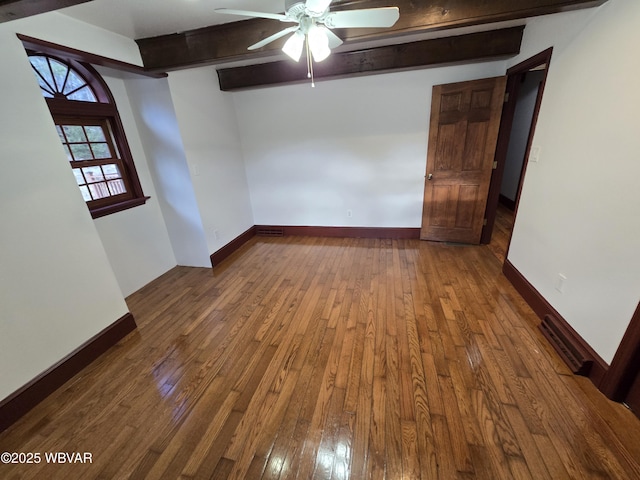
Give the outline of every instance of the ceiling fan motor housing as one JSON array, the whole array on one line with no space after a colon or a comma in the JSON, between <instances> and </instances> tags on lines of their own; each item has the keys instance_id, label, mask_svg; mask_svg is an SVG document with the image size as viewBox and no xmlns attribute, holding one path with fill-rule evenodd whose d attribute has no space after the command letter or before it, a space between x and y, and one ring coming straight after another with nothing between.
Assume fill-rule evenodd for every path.
<instances>
[{"instance_id":1,"label":"ceiling fan motor housing","mask_svg":"<svg viewBox=\"0 0 640 480\"><path fill-rule=\"evenodd\" d=\"M306 8L305 1L295 0L285 0L285 11L287 15L291 18L298 19L305 13Z\"/></svg>"}]
</instances>

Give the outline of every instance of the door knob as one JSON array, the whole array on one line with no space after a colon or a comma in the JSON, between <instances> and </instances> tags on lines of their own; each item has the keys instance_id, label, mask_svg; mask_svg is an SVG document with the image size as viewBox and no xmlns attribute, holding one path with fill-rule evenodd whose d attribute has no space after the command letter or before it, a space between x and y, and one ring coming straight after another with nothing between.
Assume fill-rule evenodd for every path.
<instances>
[{"instance_id":1,"label":"door knob","mask_svg":"<svg viewBox=\"0 0 640 480\"><path fill-rule=\"evenodd\" d=\"M427 175L427 178L429 181L432 180L433 176L431 173Z\"/></svg>"}]
</instances>

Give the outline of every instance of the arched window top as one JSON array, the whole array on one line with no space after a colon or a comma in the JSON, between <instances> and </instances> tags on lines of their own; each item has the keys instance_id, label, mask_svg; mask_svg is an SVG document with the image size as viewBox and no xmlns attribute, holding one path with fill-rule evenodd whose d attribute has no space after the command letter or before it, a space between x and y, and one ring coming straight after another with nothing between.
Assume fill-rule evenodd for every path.
<instances>
[{"instance_id":1,"label":"arched window top","mask_svg":"<svg viewBox=\"0 0 640 480\"><path fill-rule=\"evenodd\" d=\"M78 71L65 62L46 55L30 55L29 60L38 80L42 93L45 98L56 98L87 102L99 102L98 97L87 79Z\"/></svg>"},{"instance_id":2,"label":"arched window top","mask_svg":"<svg viewBox=\"0 0 640 480\"><path fill-rule=\"evenodd\" d=\"M144 204L148 198L143 193L115 101L101 75L88 63L77 60L75 56L37 51L28 48L27 52L31 66L54 122L56 129L79 188L94 219L99 217Z\"/></svg>"}]
</instances>

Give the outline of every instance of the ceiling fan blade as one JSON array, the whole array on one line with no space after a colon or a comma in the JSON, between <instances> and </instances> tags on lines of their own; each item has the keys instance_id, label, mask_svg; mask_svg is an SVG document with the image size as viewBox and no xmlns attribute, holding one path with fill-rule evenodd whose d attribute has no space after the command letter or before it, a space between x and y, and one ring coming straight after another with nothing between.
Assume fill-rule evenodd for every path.
<instances>
[{"instance_id":1,"label":"ceiling fan blade","mask_svg":"<svg viewBox=\"0 0 640 480\"><path fill-rule=\"evenodd\" d=\"M248 50L253 50L258 49L286 35L299 29L298 25L289 27L274 34L248 47Z\"/></svg>"},{"instance_id":2,"label":"ceiling fan blade","mask_svg":"<svg viewBox=\"0 0 640 480\"><path fill-rule=\"evenodd\" d=\"M328 38L329 42L329 46L332 50L333 49L341 45L343 42L335 33L330 30L330 29L326 28L326 34Z\"/></svg>"},{"instance_id":3,"label":"ceiling fan blade","mask_svg":"<svg viewBox=\"0 0 640 480\"><path fill-rule=\"evenodd\" d=\"M215 12L219 13L236 15L252 17L279 20L285 22L293 22L293 20L282 14L277 14L261 12L249 11L232 9L224 8L219 8L214 10Z\"/></svg>"},{"instance_id":4,"label":"ceiling fan blade","mask_svg":"<svg viewBox=\"0 0 640 480\"><path fill-rule=\"evenodd\" d=\"M325 25L330 28L384 28L393 26L399 18L399 9L396 7L383 7L381 8L363 9L342 11L332 12L327 15L324 21Z\"/></svg>"},{"instance_id":5,"label":"ceiling fan blade","mask_svg":"<svg viewBox=\"0 0 640 480\"><path fill-rule=\"evenodd\" d=\"M330 5L332 0L307 0L305 4L306 10L311 16L318 16L324 13Z\"/></svg>"}]
</instances>

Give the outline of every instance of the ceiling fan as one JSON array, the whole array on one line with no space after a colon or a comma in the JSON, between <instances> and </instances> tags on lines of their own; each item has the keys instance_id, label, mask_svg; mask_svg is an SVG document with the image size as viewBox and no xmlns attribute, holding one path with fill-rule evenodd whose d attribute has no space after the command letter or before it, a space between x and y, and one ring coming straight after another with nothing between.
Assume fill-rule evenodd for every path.
<instances>
[{"instance_id":1,"label":"ceiling fan","mask_svg":"<svg viewBox=\"0 0 640 480\"><path fill-rule=\"evenodd\" d=\"M395 7L387 7L351 10L331 12L329 8L333 0L285 0L285 14L276 14L223 8L214 10L220 13L278 20L287 23L296 23L296 25L286 28L248 47L249 51L258 49L286 35L291 34L282 48L283 52L297 62L301 57L303 50L306 46L308 74L313 84L313 66L312 61L320 62L328 57L332 50L344 42L330 29L337 28L387 28L393 26L399 18L399 9Z\"/></svg>"}]
</instances>

